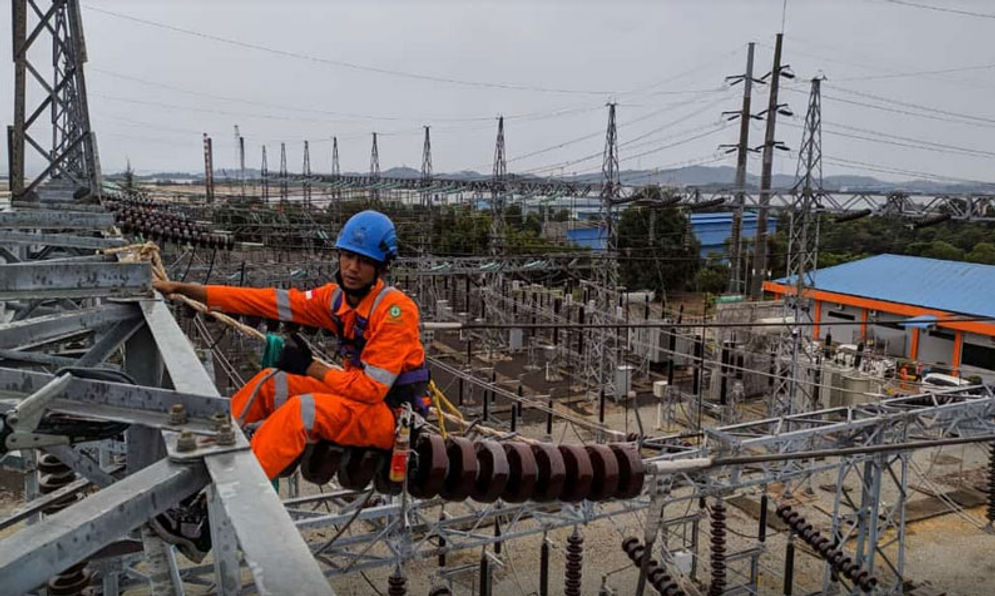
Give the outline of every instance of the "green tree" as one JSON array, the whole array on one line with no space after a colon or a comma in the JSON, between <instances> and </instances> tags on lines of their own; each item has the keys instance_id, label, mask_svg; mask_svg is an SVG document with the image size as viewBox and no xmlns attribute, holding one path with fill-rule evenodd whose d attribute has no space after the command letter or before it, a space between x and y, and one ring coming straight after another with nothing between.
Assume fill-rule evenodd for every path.
<instances>
[{"instance_id":1,"label":"green tree","mask_svg":"<svg viewBox=\"0 0 995 596\"><path fill-rule=\"evenodd\" d=\"M690 230L688 217L681 211L673 206L660 206L652 203L665 203L666 195L659 187L647 187L637 192L635 204L622 211L618 224L620 275L622 284L631 289L653 289L659 291L682 291L692 286L699 266L699 244Z\"/></svg>"},{"instance_id":2,"label":"green tree","mask_svg":"<svg viewBox=\"0 0 995 596\"><path fill-rule=\"evenodd\" d=\"M961 249L943 240L935 240L925 246L920 255L924 257L947 260L960 261L964 259L964 251Z\"/></svg>"},{"instance_id":3,"label":"green tree","mask_svg":"<svg viewBox=\"0 0 995 596\"><path fill-rule=\"evenodd\" d=\"M995 244L988 242L978 242L969 253L965 256L965 260L976 263L995 265Z\"/></svg>"}]
</instances>

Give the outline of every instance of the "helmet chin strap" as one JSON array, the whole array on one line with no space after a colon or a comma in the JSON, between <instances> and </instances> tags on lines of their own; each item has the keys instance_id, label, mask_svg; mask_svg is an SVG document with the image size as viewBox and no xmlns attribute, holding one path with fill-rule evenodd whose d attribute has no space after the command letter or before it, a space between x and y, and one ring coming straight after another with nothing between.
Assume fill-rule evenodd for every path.
<instances>
[{"instance_id":1,"label":"helmet chin strap","mask_svg":"<svg viewBox=\"0 0 995 596\"><path fill-rule=\"evenodd\" d=\"M368 295L379 279L379 270L371 283L365 285L358 289L349 289L345 284L340 271L336 271L335 280L347 297L360 301Z\"/></svg>"}]
</instances>

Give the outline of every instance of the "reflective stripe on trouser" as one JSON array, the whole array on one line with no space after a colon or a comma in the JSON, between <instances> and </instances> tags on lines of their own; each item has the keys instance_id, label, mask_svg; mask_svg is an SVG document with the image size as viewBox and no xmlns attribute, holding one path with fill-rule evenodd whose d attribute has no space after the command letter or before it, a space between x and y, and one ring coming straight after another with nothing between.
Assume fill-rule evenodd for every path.
<instances>
[{"instance_id":1,"label":"reflective stripe on trouser","mask_svg":"<svg viewBox=\"0 0 995 596\"><path fill-rule=\"evenodd\" d=\"M252 450L269 478L274 478L291 464L304 450L309 440L326 440L341 445L375 447L388 450L394 443L394 417L389 407L382 403L371 405L349 400L337 395L325 393L307 393L292 397L266 419L253 436L251 443Z\"/></svg>"},{"instance_id":2,"label":"reflective stripe on trouser","mask_svg":"<svg viewBox=\"0 0 995 596\"><path fill-rule=\"evenodd\" d=\"M250 380L231 397L231 410L236 419L249 404L243 423L248 424L262 420L286 402L290 396L306 393L327 392L329 388L320 381L311 377L291 374L269 368L261 371ZM252 401L252 393L256 392L256 397ZM266 377L272 372L276 372L270 378Z\"/></svg>"},{"instance_id":3,"label":"reflective stripe on trouser","mask_svg":"<svg viewBox=\"0 0 995 596\"><path fill-rule=\"evenodd\" d=\"M281 372L263 383L246 416L246 424L265 419L253 436L250 446L269 478L274 478L296 459L303 451L308 441L325 440L348 446L366 446L388 449L393 445L395 425L393 413L383 402L372 405L350 400L328 392L328 387L319 381L310 377L286 374ZM263 370L232 397L231 406L233 412L239 413L245 406L253 390L268 371ZM280 406L281 377L285 378L290 397Z\"/></svg>"}]
</instances>

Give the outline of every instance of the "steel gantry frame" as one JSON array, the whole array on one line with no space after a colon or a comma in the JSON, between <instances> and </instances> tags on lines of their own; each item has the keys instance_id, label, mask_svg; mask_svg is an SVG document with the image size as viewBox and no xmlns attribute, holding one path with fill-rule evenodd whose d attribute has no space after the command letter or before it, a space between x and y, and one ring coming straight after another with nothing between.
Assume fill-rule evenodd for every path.
<instances>
[{"instance_id":1,"label":"steel gantry frame","mask_svg":"<svg viewBox=\"0 0 995 596\"><path fill-rule=\"evenodd\" d=\"M91 130L83 65L87 59L80 9L78 0L53 0L49 2L30 0L12 0L12 15L14 78L14 121L8 132L10 157L10 188L14 200L30 197L40 184L51 178L63 179L67 184L70 195L82 186L89 194L99 195L102 191L102 179L94 134ZM29 182L25 179L26 151L28 144L42 161L41 173ZM47 78L41 65L46 57L51 61L51 79ZM50 130L43 131L41 123L47 112ZM46 142L41 135L45 132L51 133L50 141ZM32 95L42 97L36 104L29 99ZM38 53L50 53L42 59ZM28 94L29 88L36 93Z\"/></svg>"},{"instance_id":2,"label":"steel gantry frame","mask_svg":"<svg viewBox=\"0 0 995 596\"><path fill-rule=\"evenodd\" d=\"M97 462L86 447L68 447L40 429L29 437L102 490L52 515L37 516L52 497L38 495L31 449L6 453L2 463L26 471L27 505L1 524L5 527L27 517L31 523L0 542L0 583L10 594L30 591L79 561L115 559L124 541L139 544L146 554L160 553L159 561L173 571L152 568L146 578L153 588L183 591L169 578L179 578L173 553L150 531L137 532L148 520L194 492L206 488L216 559L213 570L219 593L234 594L241 589L240 562L250 570L259 593L279 593L284 586L299 586L301 593L328 594L333 593L305 543L237 428L233 446L219 445L215 414L228 415L228 401L220 396L200 360L160 296L151 295L149 265L119 262L94 250L119 244L110 219L45 209L49 198L43 185L37 210L2 214L0 227L51 231L37 236L34 246L49 243L50 250L34 251L19 238L0 237L5 264L0 265L0 294L8 307L14 305L17 319L1 324L0 408L8 413L29 403L26 397L45 398L45 412L128 423L123 453L126 469L116 471L113 462ZM27 366L96 368L126 373L135 384L72 377L59 394L41 395L54 375L7 367L11 363ZM105 593L115 592L127 575L135 575L131 560L119 558L122 567L100 565ZM201 441L192 453L176 446L180 430L192 431ZM93 244L96 239L77 236L79 232L104 232L107 245ZM169 416L179 404L186 420L180 424ZM66 267L89 269L82 273Z\"/></svg>"}]
</instances>

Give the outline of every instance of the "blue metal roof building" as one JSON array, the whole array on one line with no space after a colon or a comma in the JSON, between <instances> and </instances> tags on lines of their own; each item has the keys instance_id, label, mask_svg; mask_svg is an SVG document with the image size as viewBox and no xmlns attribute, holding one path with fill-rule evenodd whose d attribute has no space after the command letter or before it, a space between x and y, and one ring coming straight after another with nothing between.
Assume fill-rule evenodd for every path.
<instances>
[{"instance_id":1,"label":"blue metal roof building","mask_svg":"<svg viewBox=\"0 0 995 596\"><path fill-rule=\"evenodd\" d=\"M835 266L817 270L813 275L814 285L816 289L955 313L995 318L995 266L903 255L883 254ZM775 283L783 284L786 280L782 278Z\"/></svg>"},{"instance_id":2,"label":"blue metal roof building","mask_svg":"<svg viewBox=\"0 0 995 596\"><path fill-rule=\"evenodd\" d=\"M733 214L729 212L720 213L690 213L690 222L692 230L700 245L699 255L704 258L713 253L717 253L725 257L727 251L726 242L731 235ZM591 249L603 250L606 244L605 231L590 227L584 227L566 231L567 239L574 244ZM755 237L757 216L755 212L744 212L742 224L742 239L749 239ZM768 232L772 234L777 230L777 220L771 215L768 219Z\"/></svg>"},{"instance_id":3,"label":"blue metal roof building","mask_svg":"<svg viewBox=\"0 0 995 596\"><path fill-rule=\"evenodd\" d=\"M872 341L883 348L885 353L949 370L952 374L979 374L988 380L995 377L995 266L942 260L922 257L884 254L814 271L813 286L803 291L813 302L813 336L819 339L831 333L834 340L849 343ZM781 278L764 284L765 290L779 295L794 294L794 279Z\"/></svg>"}]
</instances>

